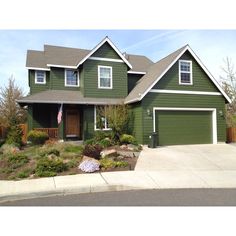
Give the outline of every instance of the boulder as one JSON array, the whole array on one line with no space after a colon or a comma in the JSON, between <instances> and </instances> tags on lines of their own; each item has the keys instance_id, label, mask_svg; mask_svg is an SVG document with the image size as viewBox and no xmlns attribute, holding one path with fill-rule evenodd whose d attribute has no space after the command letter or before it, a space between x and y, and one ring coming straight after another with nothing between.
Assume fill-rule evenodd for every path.
<instances>
[{"instance_id":1,"label":"boulder","mask_svg":"<svg viewBox=\"0 0 236 236\"><path fill-rule=\"evenodd\" d=\"M100 164L100 162L94 158L89 157L87 156L83 156L82 161L88 160L98 164Z\"/></svg>"},{"instance_id":2,"label":"boulder","mask_svg":"<svg viewBox=\"0 0 236 236\"><path fill-rule=\"evenodd\" d=\"M136 146L132 144L128 144L127 147L128 150L133 151L137 150L137 146Z\"/></svg>"},{"instance_id":3,"label":"boulder","mask_svg":"<svg viewBox=\"0 0 236 236\"><path fill-rule=\"evenodd\" d=\"M80 164L78 168L85 172L91 173L99 170L100 168L99 169L100 165L100 162L97 160L96 159L85 156L84 156L81 163Z\"/></svg>"},{"instance_id":4,"label":"boulder","mask_svg":"<svg viewBox=\"0 0 236 236\"><path fill-rule=\"evenodd\" d=\"M122 149L127 149L127 145L125 144L124 144L119 147Z\"/></svg>"},{"instance_id":5,"label":"boulder","mask_svg":"<svg viewBox=\"0 0 236 236\"><path fill-rule=\"evenodd\" d=\"M104 158L106 156L113 156L117 154L117 151L114 149L106 149L104 150L100 153L102 158Z\"/></svg>"}]
</instances>

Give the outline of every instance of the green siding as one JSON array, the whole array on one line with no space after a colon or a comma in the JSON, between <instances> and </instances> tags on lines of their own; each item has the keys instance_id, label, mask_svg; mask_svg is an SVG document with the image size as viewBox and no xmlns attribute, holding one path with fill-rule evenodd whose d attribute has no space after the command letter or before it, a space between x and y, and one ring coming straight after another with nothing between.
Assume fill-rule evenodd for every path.
<instances>
[{"instance_id":1,"label":"green siding","mask_svg":"<svg viewBox=\"0 0 236 236\"><path fill-rule=\"evenodd\" d=\"M131 114L129 124L129 128L131 132L130 133L136 138L139 143L143 143L143 123L142 108L140 103L137 103L130 106Z\"/></svg>"},{"instance_id":2,"label":"green siding","mask_svg":"<svg viewBox=\"0 0 236 236\"><path fill-rule=\"evenodd\" d=\"M153 120L152 115L148 116L147 109L148 109L152 112L154 107L178 107L201 108L217 108L217 130L218 142L225 142L226 138L226 126L225 119L218 114L221 109L225 113L225 101L223 96L210 96L206 95L202 96L196 95L172 94L165 94L149 93L142 99L143 122L143 143L146 144L149 142L149 136L152 131L153 133Z\"/></svg>"},{"instance_id":3,"label":"green siding","mask_svg":"<svg viewBox=\"0 0 236 236\"><path fill-rule=\"evenodd\" d=\"M128 93L134 88L137 82L143 75L137 74L128 74Z\"/></svg>"},{"instance_id":4,"label":"green siding","mask_svg":"<svg viewBox=\"0 0 236 236\"><path fill-rule=\"evenodd\" d=\"M107 42L103 44L96 52L92 54L92 57L99 57L108 58L117 59L121 59L120 57L109 44L109 42L108 44Z\"/></svg>"},{"instance_id":5,"label":"green siding","mask_svg":"<svg viewBox=\"0 0 236 236\"><path fill-rule=\"evenodd\" d=\"M212 112L200 111L156 111L156 115L155 119L156 123L156 129L158 136L158 145L161 146L166 145L189 144L203 144L212 143L213 139L212 134Z\"/></svg>"},{"instance_id":6,"label":"green siding","mask_svg":"<svg viewBox=\"0 0 236 236\"><path fill-rule=\"evenodd\" d=\"M80 87L69 87L65 86L65 69L63 68L51 68L50 75L50 80L51 84L50 88L56 90L71 90L76 91L80 90Z\"/></svg>"},{"instance_id":7,"label":"green siding","mask_svg":"<svg viewBox=\"0 0 236 236\"><path fill-rule=\"evenodd\" d=\"M214 84L195 60L190 54L191 53L187 52L179 59L186 60L191 60L192 62L192 67L193 85L179 85L179 62L177 61L171 68L163 77L153 88L156 89L178 90L201 91L218 92L218 90Z\"/></svg>"},{"instance_id":8,"label":"green siding","mask_svg":"<svg viewBox=\"0 0 236 236\"><path fill-rule=\"evenodd\" d=\"M102 61L87 60L84 64L83 66L84 70L84 96L87 97L94 97L115 98L119 98L126 97L128 92L127 89L128 85L127 84L127 68L126 64L122 63ZM98 65L111 66L112 68L113 89L99 89L98 86Z\"/></svg>"},{"instance_id":9,"label":"green siding","mask_svg":"<svg viewBox=\"0 0 236 236\"><path fill-rule=\"evenodd\" d=\"M84 106L83 115L83 130L84 136L83 134L84 140L86 140L92 138L94 134L94 106L86 105L88 106Z\"/></svg>"},{"instance_id":10,"label":"green siding","mask_svg":"<svg viewBox=\"0 0 236 236\"><path fill-rule=\"evenodd\" d=\"M30 70L28 71L29 75L29 82L30 90L30 94L32 94L47 90L50 88L50 84L49 73L47 70L46 75L46 84L35 84L35 70Z\"/></svg>"}]
</instances>

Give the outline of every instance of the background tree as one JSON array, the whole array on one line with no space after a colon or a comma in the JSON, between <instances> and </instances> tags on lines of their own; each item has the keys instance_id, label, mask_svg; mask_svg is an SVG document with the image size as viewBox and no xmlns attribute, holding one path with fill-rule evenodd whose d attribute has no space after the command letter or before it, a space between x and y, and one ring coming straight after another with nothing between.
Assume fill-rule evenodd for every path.
<instances>
[{"instance_id":1,"label":"background tree","mask_svg":"<svg viewBox=\"0 0 236 236\"><path fill-rule=\"evenodd\" d=\"M232 60L227 57L224 61L225 65L222 68L224 75L220 77L222 84L223 88L226 93L230 98L232 101L232 103L226 105L226 118L227 126L230 127L235 126L236 128L236 74Z\"/></svg>"},{"instance_id":2,"label":"background tree","mask_svg":"<svg viewBox=\"0 0 236 236\"><path fill-rule=\"evenodd\" d=\"M21 88L16 85L13 76L11 76L8 81L8 85L4 87L0 88L0 124L6 127L10 127L10 126L13 121L18 124L20 123L24 123L26 120L26 111L22 108L19 105L15 100L19 99L23 97L23 92Z\"/></svg>"}]
</instances>

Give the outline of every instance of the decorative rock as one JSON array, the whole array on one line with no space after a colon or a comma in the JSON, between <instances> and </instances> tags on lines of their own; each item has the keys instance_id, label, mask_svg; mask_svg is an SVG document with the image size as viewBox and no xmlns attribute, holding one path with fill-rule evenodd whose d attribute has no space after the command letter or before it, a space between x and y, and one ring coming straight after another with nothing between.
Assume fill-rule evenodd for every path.
<instances>
[{"instance_id":1,"label":"decorative rock","mask_svg":"<svg viewBox=\"0 0 236 236\"><path fill-rule=\"evenodd\" d=\"M127 147L127 149L131 151L135 151L137 148L138 147L132 144L128 144Z\"/></svg>"},{"instance_id":2,"label":"decorative rock","mask_svg":"<svg viewBox=\"0 0 236 236\"><path fill-rule=\"evenodd\" d=\"M106 149L108 150L104 150L100 153L102 158L106 157L104 156L110 156L118 154L116 153L118 152L114 149Z\"/></svg>"},{"instance_id":3,"label":"decorative rock","mask_svg":"<svg viewBox=\"0 0 236 236\"><path fill-rule=\"evenodd\" d=\"M124 144L119 147L122 149L127 149L127 145L125 144Z\"/></svg>"},{"instance_id":4,"label":"decorative rock","mask_svg":"<svg viewBox=\"0 0 236 236\"><path fill-rule=\"evenodd\" d=\"M119 161L124 159L124 156L120 155L115 158L118 162Z\"/></svg>"},{"instance_id":5,"label":"decorative rock","mask_svg":"<svg viewBox=\"0 0 236 236\"><path fill-rule=\"evenodd\" d=\"M91 173L99 170L100 162L99 164L96 162L95 162L92 160L87 159L87 160L82 161L78 168L85 172Z\"/></svg>"},{"instance_id":6,"label":"decorative rock","mask_svg":"<svg viewBox=\"0 0 236 236\"><path fill-rule=\"evenodd\" d=\"M88 160L92 162L96 163L100 165L100 162L97 160L93 158L87 156L83 156L82 161L82 162Z\"/></svg>"}]
</instances>

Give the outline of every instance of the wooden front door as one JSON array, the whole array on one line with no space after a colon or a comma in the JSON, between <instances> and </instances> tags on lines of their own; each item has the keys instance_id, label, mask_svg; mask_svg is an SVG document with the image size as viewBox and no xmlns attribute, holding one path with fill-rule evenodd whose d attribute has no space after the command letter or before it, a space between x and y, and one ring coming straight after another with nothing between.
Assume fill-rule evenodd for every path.
<instances>
[{"instance_id":1,"label":"wooden front door","mask_svg":"<svg viewBox=\"0 0 236 236\"><path fill-rule=\"evenodd\" d=\"M80 115L78 110L70 110L66 111L66 137L80 137Z\"/></svg>"}]
</instances>

